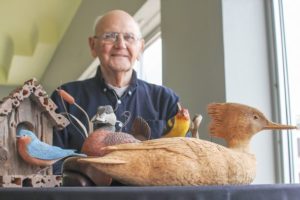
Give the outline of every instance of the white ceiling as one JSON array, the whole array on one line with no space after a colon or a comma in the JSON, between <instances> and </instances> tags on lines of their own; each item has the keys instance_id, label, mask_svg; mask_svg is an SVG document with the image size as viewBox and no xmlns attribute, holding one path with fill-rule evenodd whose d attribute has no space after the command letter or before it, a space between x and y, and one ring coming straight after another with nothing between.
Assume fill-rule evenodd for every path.
<instances>
[{"instance_id":1,"label":"white ceiling","mask_svg":"<svg viewBox=\"0 0 300 200\"><path fill-rule=\"evenodd\" d=\"M0 85L17 85L21 84L30 77L41 78L49 63L57 47L82 1L80 0L0 0Z\"/></svg>"},{"instance_id":2,"label":"white ceiling","mask_svg":"<svg viewBox=\"0 0 300 200\"><path fill-rule=\"evenodd\" d=\"M92 33L92 26L96 17L112 9L122 9L133 15L140 25L144 36L148 35L160 23L160 0L55 0L0 0L0 84L1 90L21 85L27 80L34 77L42 83L46 90L50 92L59 85L65 82L78 79L81 74L86 70L93 60L89 51L87 39Z\"/></svg>"}]
</instances>

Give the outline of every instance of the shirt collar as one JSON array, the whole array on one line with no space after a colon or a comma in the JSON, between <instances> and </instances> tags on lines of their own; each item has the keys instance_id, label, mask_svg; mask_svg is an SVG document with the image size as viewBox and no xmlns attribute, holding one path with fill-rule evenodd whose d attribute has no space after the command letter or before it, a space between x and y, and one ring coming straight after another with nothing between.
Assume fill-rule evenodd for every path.
<instances>
[{"instance_id":1,"label":"shirt collar","mask_svg":"<svg viewBox=\"0 0 300 200\"><path fill-rule=\"evenodd\" d=\"M97 69L97 71L95 77L94 77L98 82L102 89L103 88L107 88L107 84L106 84L104 79L102 75L100 65L99 65ZM137 75L136 71L134 70L133 69L132 77L128 88L133 89L138 86Z\"/></svg>"}]
</instances>

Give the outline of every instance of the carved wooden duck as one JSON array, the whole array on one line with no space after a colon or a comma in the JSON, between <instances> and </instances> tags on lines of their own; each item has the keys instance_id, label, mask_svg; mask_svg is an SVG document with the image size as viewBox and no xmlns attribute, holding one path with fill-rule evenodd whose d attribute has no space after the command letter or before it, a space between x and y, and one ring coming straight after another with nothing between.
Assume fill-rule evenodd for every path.
<instances>
[{"instance_id":1,"label":"carved wooden duck","mask_svg":"<svg viewBox=\"0 0 300 200\"><path fill-rule=\"evenodd\" d=\"M254 180L255 176L256 163L255 156L249 152L249 143L252 136L259 131L267 129L295 129L295 126L281 125L268 121L264 115L256 109L245 105L233 103L216 103L208 105L208 112L212 119L210 126L210 130L212 135L223 138L227 141L228 148L211 142L195 138L176 137L172 138L163 138L135 143L123 144L105 147L102 149L108 152L104 157L98 157L82 158L77 161L89 164L99 170L100 173L104 173L125 184L149 186L152 185L200 185L249 184Z\"/></svg>"},{"instance_id":2,"label":"carved wooden duck","mask_svg":"<svg viewBox=\"0 0 300 200\"><path fill-rule=\"evenodd\" d=\"M134 122L132 127L131 134L126 133L122 132L114 132L114 122L116 118L109 116L109 119L106 118L109 112L105 112L105 114L100 110L109 110L107 105L105 109L99 108L97 113L93 119L94 125L95 131L89 134L89 135L85 140L82 147L81 152L85 152L86 155L91 156L102 156L107 153L103 147L119 144L128 143L134 143L149 139L150 139L151 131L149 126L146 121L139 117L135 118ZM112 183L112 178L104 173L102 173L97 169L91 165L84 163L78 163L76 158L69 158L64 161L63 166L63 186L79 186L98 185L107 186Z\"/></svg>"}]
</instances>

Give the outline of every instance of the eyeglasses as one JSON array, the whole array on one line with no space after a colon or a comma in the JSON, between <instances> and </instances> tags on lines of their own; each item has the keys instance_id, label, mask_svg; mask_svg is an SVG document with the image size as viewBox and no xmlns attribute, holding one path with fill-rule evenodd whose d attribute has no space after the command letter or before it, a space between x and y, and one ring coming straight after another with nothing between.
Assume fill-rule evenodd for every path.
<instances>
[{"instance_id":1,"label":"eyeglasses","mask_svg":"<svg viewBox=\"0 0 300 200\"><path fill-rule=\"evenodd\" d=\"M106 32L100 36L94 36L94 38L98 38L107 43L116 43L114 42L118 41L119 35L123 35L122 36L126 43L132 44L139 40L140 38L136 36L132 33L127 33L111 32Z\"/></svg>"}]
</instances>

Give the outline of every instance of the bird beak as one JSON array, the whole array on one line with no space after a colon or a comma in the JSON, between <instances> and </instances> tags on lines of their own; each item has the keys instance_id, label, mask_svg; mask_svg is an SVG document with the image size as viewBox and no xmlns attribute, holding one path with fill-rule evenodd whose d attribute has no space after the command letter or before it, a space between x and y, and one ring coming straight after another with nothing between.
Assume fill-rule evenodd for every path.
<instances>
[{"instance_id":1,"label":"bird beak","mask_svg":"<svg viewBox=\"0 0 300 200\"><path fill-rule=\"evenodd\" d=\"M105 123L106 121L105 116L103 116L95 115L91 120L91 122L96 123L94 122L99 123Z\"/></svg>"},{"instance_id":2,"label":"bird beak","mask_svg":"<svg viewBox=\"0 0 300 200\"><path fill-rule=\"evenodd\" d=\"M182 110L182 107L180 103L178 102L177 101L177 106L179 111Z\"/></svg>"},{"instance_id":3,"label":"bird beak","mask_svg":"<svg viewBox=\"0 0 300 200\"><path fill-rule=\"evenodd\" d=\"M264 130L273 129L298 129L298 128L297 126L287 125L278 124L273 122L268 121L267 125L263 128Z\"/></svg>"}]
</instances>

